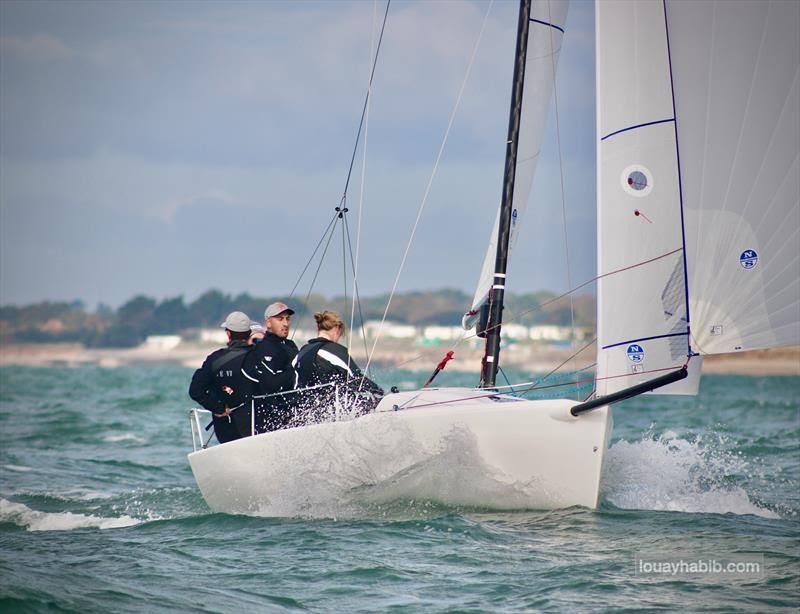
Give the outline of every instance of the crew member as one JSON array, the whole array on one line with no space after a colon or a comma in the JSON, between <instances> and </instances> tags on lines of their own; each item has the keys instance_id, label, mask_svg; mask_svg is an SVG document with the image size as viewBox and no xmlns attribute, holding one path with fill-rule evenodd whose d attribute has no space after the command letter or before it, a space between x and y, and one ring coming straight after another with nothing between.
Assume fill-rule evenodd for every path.
<instances>
[{"instance_id":1,"label":"crew member","mask_svg":"<svg viewBox=\"0 0 800 614\"><path fill-rule=\"evenodd\" d=\"M254 346L242 365L241 372L251 383L252 395L269 395L262 399L256 399L256 415L254 421L256 433L276 430L290 426L292 413L293 394L281 395L280 393L293 390L296 385L296 373L291 363L298 351L294 342L288 338L291 325L291 316L296 312L281 302L274 302L266 308L264 318L264 338Z\"/></svg>"},{"instance_id":2,"label":"crew member","mask_svg":"<svg viewBox=\"0 0 800 614\"><path fill-rule=\"evenodd\" d=\"M345 327L341 317L334 311L323 311L314 315L319 335L307 343L299 352L294 362L298 375L298 388L304 388L330 384L334 385L310 389L303 393L303 407L306 415L302 418L305 423L329 420L337 409L343 409L351 415L360 415L373 409L384 393L380 386L365 376L350 356L346 347L338 343L344 333Z\"/></svg>"},{"instance_id":3,"label":"crew member","mask_svg":"<svg viewBox=\"0 0 800 614\"><path fill-rule=\"evenodd\" d=\"M217 350L208 356L201 367L193 375L189 390L189 396L203 407L212 412L214 429L218 442L223 443L237 439L250 432L241 432L231 414L238 409L241 414L247 410L243 407L249 404L251 387L241 370L242 364L250 349L249 343L251 319L244 313L236 310L228 315L226 319L220 326L225 329L228 340L227 347Z\"/></svg>"}]
</instances>

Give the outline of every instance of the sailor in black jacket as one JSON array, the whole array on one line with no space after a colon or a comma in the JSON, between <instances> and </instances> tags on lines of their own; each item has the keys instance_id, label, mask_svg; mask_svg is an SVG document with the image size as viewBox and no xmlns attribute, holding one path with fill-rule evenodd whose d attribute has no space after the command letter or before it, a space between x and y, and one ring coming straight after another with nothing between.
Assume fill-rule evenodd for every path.
<instances>
[{"instance_id":1,"label":"sailor in black jacket","mask_svg":"<svg viewBox=\"0 0 800 614\"><path fill-rule=\"evenodd\" d=\"M246 432L240 432L231 414L249 403L251 386L241 371L242 364L251 347L248 343L251 321L249 317L242 312L232 312L220 326L226 330L229 341L227 347L217 350L208 356L201 367L193 375L189 390L189 396L212 413L215 434L220 443L228 442L249 434L249 427Z\"/></svg>"},{"instance_id":2,"label":"sailor in black jacket","mask_svg":"<svg viewBox=\"0 0 800 614\"><path fill-rule=\"evenodd\" d=\"M242 364L241 372L251 383L251 388L253 396L268 395L263 399L256 399L255 432L259 433L289 427L291 422L292 406L295 400L293 394L284 395L276 394L293 390L296 386L296 373L291 362L297 354L297 346L288 338L293 310L283 303L277 302L266 307L264 320L266 332L262 340L258 342Z\"/></svg>"},{"instance_id":3,"label":"sailor in black jacket","mask_svg":"<svg viewBox=\"0 0 800 614\"><path fill-rule=\"evenodd\" d=\"M352 415L366 413L375 407L384 393L380 386L365 376L350 356L346 347L338 343L344 332L344 324L336 312L324 311L314 315L318 329L318 337L310 340L299 352L293 363L298 374L298 389L329 384L335 386L314 388L303 393L302 405L304 410L304 416L298 416L303 423L331 420L337 410L343 410Z\"/></svg>"}]
</instances>

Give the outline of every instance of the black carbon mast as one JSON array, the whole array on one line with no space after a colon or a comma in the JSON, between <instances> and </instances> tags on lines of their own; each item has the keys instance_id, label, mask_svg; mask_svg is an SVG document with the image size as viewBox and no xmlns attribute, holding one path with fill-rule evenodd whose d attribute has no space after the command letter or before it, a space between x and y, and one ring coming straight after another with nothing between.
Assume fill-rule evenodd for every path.
<instances>
[{"instance_id":1,"label":"black carbon mast","mask_svg":"<svg viewBox=\"0 0 800 614\"><path fill-rule=\"evenodd\" d=\"M498 366L502 317L509 241L513 210L513 197L520 125L531 5L531 0L521 0L519 13L514 70L506 152L504 180L498 230L496 260L492 287L489 292L488 307L489 312L486 327L486 348L482 364L480 387L494 387Z\"/></svg>"}]
</instances>

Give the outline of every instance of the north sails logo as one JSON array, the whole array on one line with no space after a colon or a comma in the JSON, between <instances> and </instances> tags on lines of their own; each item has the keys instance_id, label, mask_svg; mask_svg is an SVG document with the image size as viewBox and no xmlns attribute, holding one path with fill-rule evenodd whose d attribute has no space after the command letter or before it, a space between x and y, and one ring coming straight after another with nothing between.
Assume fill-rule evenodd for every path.
<instances>
[{"instance_id":1,"label":"north sails logo","mask_svg":"<svg viewBox=\"0 0 800 614\"><path fill-rule=\"evenodd\" d=\"M627 356L630 361L634 363L639 363L643 361L645 353L643 347L637 344L631 344L626 351Z\"/></svg>"},{"instance_id":2,"label":"north sails logo","mask_svg":"<svg viewBox=\"0 0 800 614\"><path fill-rule=\"evenodd\" d=\"M746 250L741 253L739 259L740 263L743 268L747 270L754 268L758 262L758 256L756 250Z\"/></svg>"}]
</instances>

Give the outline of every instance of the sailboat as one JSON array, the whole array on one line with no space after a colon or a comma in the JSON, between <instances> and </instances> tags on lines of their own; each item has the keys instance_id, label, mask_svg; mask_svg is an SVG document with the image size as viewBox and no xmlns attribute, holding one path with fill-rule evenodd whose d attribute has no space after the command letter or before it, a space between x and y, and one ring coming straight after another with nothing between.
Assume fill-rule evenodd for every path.
<instances>
[{"instance_id":1,"label":"sailboat","mask_svg":"<svg viewBox=\"0 0 800 614\"><path fill-rule=\"evenodd\" d=\"M782 2L645 2L604 0L596 3L598 260L598 336L595 398L582 402L565 399L529 400L502 393L496 386L507 265L532 182L566 22L566 0L523 0L520 4L503 195L475 299L463 322L487 338L479 388L432 388L386 395L373 413L352 420L310 425L257 435L218 446L198 447L187 457L207 505L217 512L286 516L340 509L343 501L379 502L399 498L495 509L549 509L575 506L598 507L603 463L612 429L611 404L647 392L689 394L697 392L702 356L800 343L800 248L800 177L798 163L799 4ZM191 419L196 442L201 430L196 412Z\"/></svg>"}]
</instances>

